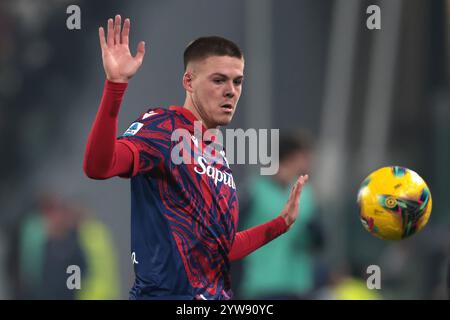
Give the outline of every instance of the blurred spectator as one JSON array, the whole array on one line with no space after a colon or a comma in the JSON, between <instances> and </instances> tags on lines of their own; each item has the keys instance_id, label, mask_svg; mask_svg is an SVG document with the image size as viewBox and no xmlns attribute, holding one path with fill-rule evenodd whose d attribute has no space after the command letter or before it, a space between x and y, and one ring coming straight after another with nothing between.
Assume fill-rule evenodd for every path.
<instances>
[{"instance_id":1,"label":"blurred spectator","mask_svg":"<svg viewBox=\"0 0 450 320\"><path fill-rule=\"evenodd\" d=\"M268 299L291 299L306 298L315 286L315 262L313 250L320 248L323 244L323 237L320 225L314 215L317 209L310 184L307 184L303 189L300 202L300 215L292 230L288 233L245 258L243 262L243 273L241 283L241 294L243 298ZM276 175L255 177L251 181L248 193L249 198L244 200L241 215L246 228L259 224L269 219L282 210L293 183L300 174L309 173L312 157L312 145L307 135L303 134L280 136L279 156L279 170Z\"/></svg>"},{"instance_id":2,"label":"blurred spectator","mask_svg":"<svg viewBox=\"0 0 450 320\"><path fill-rule=\"evenodd\" d=\"M371 290L367 288L366 280L356 278L348 277L343 279L334 287L333 292L334 294L333 299L340 300L378 300L382 298L380 294L375 289Z\"/></svg>"},{"instance_id":3,"label":"blurred spectator","mask_svg":"<svg viewBox=\"0 0 450 320\"><path fill-rule=\"evenodd\" d=\"M365 280L360 278L349 276L343 276L337 281L328 286L324 287L317 291L314 298L324 300L380 300L384 297L375 289L369 290Z\"/></svg>"},{"instance_id":4,"label":"blurred spectator","mask_svg":"<svg viewBox=\"0 0 450 320\"><path fill-rule=\"evenodd\" d=\"M326 300L380 300L386 298L382 295L383 289L383 271L381 271L380 278L380 288L369 289L367 282L369 276L367 273L367 267L359 264L352 263L348 260L344 260L341 265L327 271L327 274L323 276L325 278L322 286L315 291L312 297L313 299Z\"/></svg>"},{"instance_id":5,"label":"blurred spectator","mask_svg":"<svg viewBox=\"0 0 450 320\"><path fill-rule=\"evenodd\" d=\"M15 293L13 298L28 299L117 299L119 295L117 267L115 259L115 255L109 232L100 222L87 215L82 208L66 203L54 195L45 195L39 199L36 209L25 216L18 229L15 238L12 242L14 247L11 251L13 264L16 274L13 285ZM67 280L71 274L67 274L67 269L71 264L80 267L81 279L81 289L70 290L67 286Z\"/></svg>"}]
</instances>

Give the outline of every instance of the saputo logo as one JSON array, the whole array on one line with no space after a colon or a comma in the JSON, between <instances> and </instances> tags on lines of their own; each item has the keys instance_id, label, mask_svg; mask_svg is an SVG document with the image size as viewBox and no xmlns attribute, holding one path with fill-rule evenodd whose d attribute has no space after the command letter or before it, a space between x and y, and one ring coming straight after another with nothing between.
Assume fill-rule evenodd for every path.
<instances>
[{"instance_id":1,"label":"saputo logo","mask_svg":"<svg viewBox=\"0 0 450 320\"><path fill-rule=\"evenodd\" d=\"M197 174L202 175L206 175L213 180L216 187L218 182L222 182L229 187L233 189L237 189L236 188L232 174L222 171L209 164L206 159L202 156L198 156L197 161L198 165L195 165L194 170Z\"/></svg>"}]
</instances>

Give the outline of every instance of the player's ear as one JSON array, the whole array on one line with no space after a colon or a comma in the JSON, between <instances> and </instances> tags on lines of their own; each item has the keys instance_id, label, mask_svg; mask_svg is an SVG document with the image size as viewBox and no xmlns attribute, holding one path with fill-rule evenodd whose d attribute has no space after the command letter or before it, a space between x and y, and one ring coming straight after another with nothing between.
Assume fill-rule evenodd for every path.
<instances>
[{"instance_id":1,"label":"player's ear","mask_svg":"<svg viewBox=\"0 0 450 320\"><path fill-rule=\"evenodd\" d=\"M193 91L192 85L193 75L191 72L187 71L186 71L183 76L183 86L186 91L191 92Z\"/></svg>"}]
</instances>

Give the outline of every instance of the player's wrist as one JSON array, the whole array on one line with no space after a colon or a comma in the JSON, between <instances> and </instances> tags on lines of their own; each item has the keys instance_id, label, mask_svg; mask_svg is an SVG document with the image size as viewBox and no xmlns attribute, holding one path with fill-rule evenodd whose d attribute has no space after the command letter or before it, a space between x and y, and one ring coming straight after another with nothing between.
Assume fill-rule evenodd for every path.
<instances>
[{"instance_id":1,"label":"player's wrist","mask_svg":"<svg viewBox=\"0 0 450 320\"><path fill-rule=\"evenodd\" d=\"M116 83L128 83L129 81L129 79L127 78L115 78L107 77L107 79L109 82Z\"/></svg>"},{"instance_id":2,"label":"player's wrist","mask_svg":"<svg viewBox=\"0 0 450 320\"><path fill-rule=\"evenodd\" d=\"M281 216L283 219L286 225L287 229L288 229L294 224L295 220L296 219L294 219L287 214L281 214Z\"/></svg>"},{"instance_id":3,"label":"player's wrist","mask_svg":"<svg viewBox=\"0 0 450 320\"><path fill-rule=\"evenodd\" d=\"M117 95L115 94L122 95L125 93L125 92L128 86L128 83L117 82L113 82L107 79L106 78L104 89L106 93L112 94Z\"/></svg>"}]
</instances>

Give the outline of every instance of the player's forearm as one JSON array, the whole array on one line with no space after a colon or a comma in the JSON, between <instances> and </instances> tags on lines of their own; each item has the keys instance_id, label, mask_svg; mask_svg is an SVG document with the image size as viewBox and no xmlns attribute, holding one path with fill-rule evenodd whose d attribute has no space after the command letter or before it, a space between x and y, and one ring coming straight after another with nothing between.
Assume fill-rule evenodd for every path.
<instances>
[{"instance_id":1,"label":"player's forearm","mask_svg":"<svg viewBox=\"0 0 450 320\"><path fill-rule=\"evenodd\" d=\"M116 141L118 118L119 109L127 86L125 83L114 83L106 80L102 99L94 122L89 135L84 160L84 170L87 176L96 179L105 179L115 175L112 170L117 164L121 165L124 157L119 155L117 151ZM117 159L122 160L118 163Z\"/></svg>"},{"instance_id":2,"label":"player's forearm","mask_svg":"<svg viewBox=\"0 0 450 320\"><path fill-rule=\"evenodd\" d=\"M243 231L237 233L234 242L230 251L229 256L230 261L233 261L241 259L279 236L287 231L288 227L285 221L282 217L277 217L277 218L268 222Z\"/></svg>"}]
</instances>

